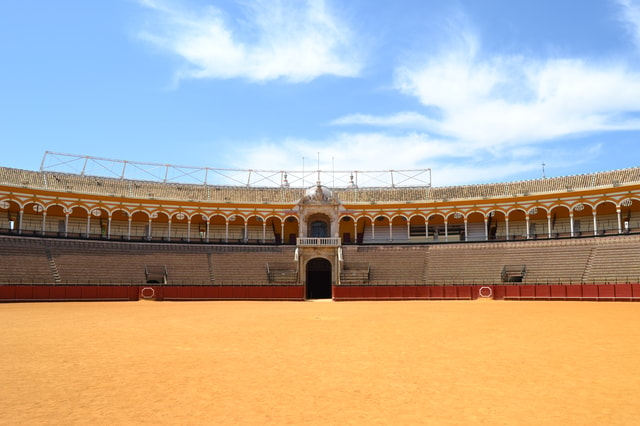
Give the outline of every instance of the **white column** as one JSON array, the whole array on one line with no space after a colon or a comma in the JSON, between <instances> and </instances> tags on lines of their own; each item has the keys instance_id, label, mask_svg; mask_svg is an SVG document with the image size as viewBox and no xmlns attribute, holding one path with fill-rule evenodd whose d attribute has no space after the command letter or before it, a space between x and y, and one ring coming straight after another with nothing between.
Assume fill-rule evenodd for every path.
<instances>
[{"instance_id":1,"label":"white column","mask_svg":"<svg viewBox=\"0 0 640 426\"><path fill-rule=\"evenodd\" d=\"M44 236L46 231L46 218L47 214L45 210L44 212L43 210L42 223L41 235Z\"/></svg>"},{"instance_id":2,"label":"white column","mask_svg":"<svg viewBox=\"0 0 640 426\"><path fill-rule=\"evenodd\" d=\"M527 213L525 218L526 222L526 238L527 240L530 239L530 217L528 213Z\"/></svg>"},{"instance_id":3,"label":"white column","mask_svg":"<svg viewBox=\"0 0 640 426\"><path fill-rule=\"evenodd\" d=\"M465 216L464 221L465 238L464 242L468 241L468 220Z\"/></svg>"},{"instance_id":4,"label":"white column","mask_svg":"<svg viewBox=\"0 0 640 426\"><path fill-rule=\"evenodd\" d=\"M90 225L91 213L89 210L87 219L86 234L86 238L89 238L90 234Z\"/></svg>"},{"instance_id":5,"label":"white column","mask_svg":"<svg viewBox=\"0 0 640 426\"><path fill-rule=\"evenodd\" d=\"M128 220L128 227L127 240L131 240L131 233L132 217L133 216L129 215Z\"/></svg>"},{"instance_id":6,"label":"white column","mask_svg":"<svg viewBox=\"0 0 640 426\"><path fill-rule=\"evenodd\" d=\"M110 213L108 217L107 235L107 239L110 240L111 230L112 217Z\"/></svg>"},{"instance_id":7,"label":"white column","mask_svg":"<svg viewBox=\"0 0 640 426\"><path fill-rule=\"evenodd\" d=\"M191 226L191 219L190 217L187 221L187 242L190 242Z\"/></svg>"},{"instance_id":8,"label":"white column","mask_svg":"<svg viewBox=\"0 0 640 426\"><path fill-rule=\"evenodd\" d=\"M171 217L169 217L168 222L168 242L172 241L171 240L172 228L172 221Z\"/></svg>"},{"instance_id":9,"label":"white column","mask_svg":"<svg viewBox=\"0 0 640 426\"><path fill-rule=\"evenodd\" d=\"M570 236L573 237L574 237L574 215L572 210L570 213Z\"/></svg>"},{"instance_id":10,"label":"white column","mask_svg":"<svg viewBox=\"0 0 640 426\"><path fill-rule=\"evenodd\" d=\"M18 219L18 233L20 236L22 232L23 220L23 216L24 210L22 209L20 209Z\"/></svg>"},{"instance_id":11,"label":"white column","mask_svg":"<svg viewBox=\"0 0 640 426\"><path fill-rule=\"evenodd\" d=\"M489 237L488 226L488 220L486 216L484 218L484 223L485 237L485 241L488 241Z\"/></svg>"},{"instance_id":12,"label":"white column","mask_svg":"<svg viewBox=\"0 0 640 426\"><path fill-rule=\"evenodd\" d=\"M428 241L429 229L429 224L428 220L425 220L425 241Z\"/></svg>"},{"instance_id":13,"label":"white column","mask_svg":"<svg viewBox=\"0 0 640 426\"><path fill-rule=\"evenodd\" d=\"M69 217L70 213L65 213L65 221L64 232L64 236L65 238L68 237L68 225Z\"/></svg>"},{"instance_id":14,"label":"white column","mask_svg":"<svg viewBox=\"0 0 640 426\"><path fill-rule=\"evenodd\" d=\"M411 237L410 230L410 222L411 221L407 220L407 238L409 241Z\"/></svg>"},{"instance_id":15,"label":"white column","mask_svg":"<svg viewBox=\"0 0 640 426\"><path fill-rule=\"evenodd\" d=\"M209 243L210 224L210 219L207 219L206 224L206 237L205 239L206 243Z\"/></svg>"},{"instance_id":16,"label":"white column","mask_svg":"<svg viewBox=\"0 0 640 426\"><path fill-rule=\"evenodd\" d=\"M246 219L244 222L244 234L243 241L246 243L248 240L248 223Z\"/></svg>"},{"instance_id":17,"label":"white column","mask_svg":"<svg viewBox=\"0 0 640 426\"><path fill-rule=\"evenodd\" d=\"M622 222L621 213L621 209L618 205L616 208L617 216L618 228L618 232L619 234L622 233Z\"/></svg>"},{"instance_id":18,"label":"white column","mask_svg":"<svg viewBox=\"0 0 640 426\"><path fill-rule=\"evenodd\" d=\"M593 232L594 236L597 235L597 214L595 210L595 208L592 213L593 215Z\"/></svg>"},{"instance_id":19,"label":"white column","mask_svg":"<svg viewBox=\"0 0 640 426\"><path fill-rule=\"evenodd\" d=\"M354 222L354 226L353 243L356 244L357 242L357 237L358 239L357 232L357 223L358 219L354 219L353 222Z\"/></svg>"},{"instance_id":20,"label":"white column","mask_svg":"<svg viewBox=\"0 0 640 426\"><path fill-rule=\"evenodd\" d=\"M509 233L510 235L509 226L509 217L507 216L505 216L505 225L506 239L508 242L509 238Z\"/></svg>"},{"instance_id":21,"label":"white column","mask_svg":"<svg viewBox=\"0 0 640 426\"><path fill-rule=\"evenodd\" d=\"M281 243L282 245L285 244L284 230L285 226L285 220L281 220Z\"/></svg>"},{"instance_id":22,"label":"white column","mask_svg":"<svg viewBox=\"0 0 640 426\"><path fill-rule=\"evenodd\" d=\"M393 241L392 226L392 222L393 221L389 220L389 240L390 242Z\"/></svg>"},{"instance_id":23,"label":"white column","mask_svg":"<svg viewBox=\"0 0 640 426\"><path fill-rule=\"evenodd\" d=\"M547 218L548 234L548 238L551 239L552 237L551 223L551 219L550 212L547 212Z\"/></svg>"},{"instance_id":24,"label":"white column","mask_svg":"<svg viewBox=\"0 0 640 426\"><path fill-rule=\"evenodd\" d=\"M445 242L448 242L448 219L445 218L444 222L445 228Z\"/></svg>"},{"instance_id":25,"label":"white column","mask_svg":"<svg viewBox=\"0 0 640 426\"><path fill-rule=\"evenodd\" d=\"M150 216L148 223L148 230L146 238L149 241L151 241L152 237L152 220Z\"/></svg>"},{"instance_id":26,"label":"white column","mask_svg":"<svg viewBox=\"0 0 640 426\"><path fill-rule=\"evenodd\" d=\"M227 217L225 220L225 242L229 243L228 242L229 238L229 221Z\"/></svg>"},{"instance_id":27,"label":"white column","mask_svg":"<svg viewBox=\"0 0 640 426\"><path fill-rule=\"evenodd\" d=\"M372 219L372 241L375 241L375 217L373 221Z\"/></svg>"},{"instance_id":28,"label":"white column","mask_svg":"<svg viewBox=\"0 0 640 426\"><path fill-rule=\"evenodd\" d=\"M263 220L263 235L262 240L263 244L266 243L266 220Z\"/></svg>"}]
</instances>

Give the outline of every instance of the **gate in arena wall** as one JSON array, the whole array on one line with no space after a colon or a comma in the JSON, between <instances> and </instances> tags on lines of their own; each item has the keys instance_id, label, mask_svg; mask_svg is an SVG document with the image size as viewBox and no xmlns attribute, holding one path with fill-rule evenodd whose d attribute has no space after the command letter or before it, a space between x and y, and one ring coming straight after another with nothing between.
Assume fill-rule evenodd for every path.
<instances>
[{"instance_id":1,"label":"gate in arena wall","mask_svg":"<svg viewBox=\"0 0 640 426\"><path fill-rule=\"evenodd\" d=\"M332 266L330 261L321 257L316 257L308 261L306 265L306 274L305 297L307 299L332 299Z\"/></svg>"}]
</instances>

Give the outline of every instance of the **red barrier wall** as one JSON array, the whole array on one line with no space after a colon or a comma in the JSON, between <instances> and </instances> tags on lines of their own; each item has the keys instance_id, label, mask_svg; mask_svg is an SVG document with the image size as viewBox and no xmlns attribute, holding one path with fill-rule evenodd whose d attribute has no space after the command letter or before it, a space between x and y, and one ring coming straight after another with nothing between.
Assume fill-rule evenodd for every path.
<instances>
[{"instance_id":1,"label":"red barrier wall","mask_svg":"<svg viewBox=\"0 0 640 426\"><path fill-rule=\"evenodd\" d=\"M615 291L616 285L598 285L598 298L602 300L606 299L613 300L615 299Z\"/></svg>"},{"instance_id":2,"label":"red barrier wall","mask_svg":"<svg viewBox=\"0 0 640 426\"><path fill-rule=\"evenodd\" d=\"M545 285L543 286L536 286L534 287L535 293L535 298L537 299L541 298L543 299L550 300L551 296L551 290L550 286Z\"/></svg>"},{"instance_id":3,"label":"red barrier wall","mask_svg":"<svg viewBox=\"0 0 640 426\"><path fill-rule=\"evenodd\" d=\"M566 300L567 295L567 291L566 286L560 285L551 285L549 286L550 290L550 295L552 300Z\"/></svg>"},{"instance_id":4,"label":"red barrier wall","mask_svg":"<svg viewBox=\"0 0 640 426\"><path fill-rule=\"evenodd\" d=\"M351 286L333 286L333 300L461 300L478 299L481 287L486 294L490 288L491 297L495 300L575 300L598 301L633 301L640 300L640 283L636 284L581 284L524 285L520 284L483 286L477 285L455 285L439 286L435 285ZM33 301L106 300L138 300L142 298L158 300L305 300L304 286L161 286L97 285L34 285L0 285L0 302Z\"/></svg>"},{"instance_id":5,"label":"red barrier wall","mask_svg":"<svg viewBox=\"0 0 640 426\"><path fill-rule=\"evenodd\" d=\"M474 286L466 285L435 286L427 285L409 285L405 286L334 286L333 291L333 300L414 300L418 299L427 300L431 299L436 300L448 299L455 300L460 299L467 300L476 298Z\"/></svg>"},{"instance_id":6,"label":"red barrier wall","mask_svg":"<svg viewBox=\"0 0 640 426\"><path fill-rule=\"evenodd\" d=\"M0 300L15 300L16 298L15 293L16 295L16 290L17 286L9 285L0 285Z\"/></svg>"},{"instance_id":7,"label":"red barrier wall","mask_svg":"<svg viewBox=\"0 0 640 426\"><path fill-rule=\"evenodd\" d=\"M614 287L615 293L615 298L618 299L626 299L631 300L631 299L633 295L632 288L631 284L619 284Z\"/></svg>"},{"instance_id":8,"label":"red barrier wall","mask_svg":"<svg viewBox=\"0 0 640 426\"><path fill-rule=\"evenodd\" d=\"M390 286L389 289L389 298L394 299L402 299L403 295L403 293L402 286Z\"/></svg>"},{"instance_id":9,"label":"red barrier wall","mask_svg":"<svg viewBox=\"0 0 640 426\"><path fill-rule=\"evenodd\" d=\"M402 298L405 299L415 299L417 291L416 290L416 286L411 285L413 286L403 286L402 289Z\"/></svg>"},{"instance_id":10,"label":"red barrier wall","mask_svg":"<svg viewBox=\"0 0 640 426\"><path fill-rule=\"evenodd\" d=\"M574 284L562 285L557 284L553 285L516 285L494 286L494 300L500 297L500 287L504 287L504 299L519 300L571 300L594 301L631 301L640 300L640 284Z\"/></svg>"},{"instance_id":11,"label":"red barrier wall","mask_svg":"<svg viewBox=\"0 0 640 426\"><path fill-rule=\"evenodd\" d=\"M583 288L582 289L582 294L581 298L584 300L598 300L598 286L596 285L583 285L579 287Z\"/></svg>"},{"instance_id":12,"label":"red barrier wall","mask_svg":"<svg viewBox=\"0 0 640 426\"><path fill-rule=\"evenodd\" d=\"M0 285L0 302L33 301L61 301L84 300L138 300L138 286L114 285L43 285L34 284L30 285Z\"/></svg>"},{"instance_id":13,"label":"red barrier wall","mask_svg":"<svg viewBox=\"0 0 640 426\"><path fill-rule=\"evenodd\" d=\"M472 286L461 286L457 288L458 294L458 298L463 299L473 299L472 292L473 289Z\"/></svg>"},{"instance_id":14,"label":"red barrier wall","mask_svg":"<svg viewBox=\"0 0 640 426\"><path fill-rule=\"evenodd\" d=\"M300 300L304 299L304 288L301 286L160 286L153 287L156 292L155 300ZM157 297L162 293L162 298Z\"/></svg>"}]
</instances>

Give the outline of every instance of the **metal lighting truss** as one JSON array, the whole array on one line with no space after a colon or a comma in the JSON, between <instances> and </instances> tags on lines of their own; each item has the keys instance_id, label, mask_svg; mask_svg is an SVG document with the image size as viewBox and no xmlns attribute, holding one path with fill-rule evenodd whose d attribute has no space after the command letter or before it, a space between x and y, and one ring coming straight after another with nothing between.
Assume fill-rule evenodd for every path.
<instances>
[{"instance_id":1,"label":"metal lighting truss","mask_svg":"<svg viewBox=\"0 0 640 426\"><path fill-rule=\"evenodd\" d=\"M326 186L334 188L383 187L431 187L431 169L367 171L355 170L346 171L326 170L289 170L235 169L200 167L121 160L46 151L43 157L40 168L40 172L55 172L120 179L151 181L167 183L195 184L213 186L278 187L304 188L312 186L319 182Z\"/></svg>"}]
</instances>

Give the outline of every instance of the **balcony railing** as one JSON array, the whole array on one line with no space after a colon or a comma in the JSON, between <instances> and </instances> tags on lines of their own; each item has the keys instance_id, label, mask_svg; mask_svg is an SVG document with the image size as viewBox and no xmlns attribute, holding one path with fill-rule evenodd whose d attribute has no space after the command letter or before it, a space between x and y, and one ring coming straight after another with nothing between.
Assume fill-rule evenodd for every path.
<instances>
[{"instance_id":1,"label":"balcony railing","mask_svg":"<svg viewBox=\"0 0 640 426\"><path fill-rule=\"evenodd\" d=\"M337 247L341 245L341 239L338 237L326 238L328 237L298 237L297 240L297 246L310 246L333 247Z\"/></svg>"}]
</instances>

